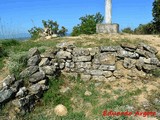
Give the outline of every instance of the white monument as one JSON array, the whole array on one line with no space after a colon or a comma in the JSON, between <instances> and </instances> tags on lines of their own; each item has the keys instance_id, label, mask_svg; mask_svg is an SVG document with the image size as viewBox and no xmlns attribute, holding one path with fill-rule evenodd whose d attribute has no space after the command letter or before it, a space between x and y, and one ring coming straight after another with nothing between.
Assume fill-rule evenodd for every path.
<instances>
[{"instance_id":1,"label":"white monument","mask_svg":"<svg viewBox=\"0 0 160 120\"><path fill-rule=\"evenodd\" d=\"M118 33L119 31L119 25L114 23L113 25L112 20L112 0L105 0L105 23L103 24L97 24L96 29L97 33Z\"/></svg>"}]
</instances>

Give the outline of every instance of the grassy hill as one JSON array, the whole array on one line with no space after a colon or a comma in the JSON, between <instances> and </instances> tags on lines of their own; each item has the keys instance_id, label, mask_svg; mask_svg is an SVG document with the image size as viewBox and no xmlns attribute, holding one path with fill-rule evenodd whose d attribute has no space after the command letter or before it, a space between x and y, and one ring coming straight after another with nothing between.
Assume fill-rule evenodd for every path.
<instances>
[{"instance_id":1,"label":"grassy hill","mask_svg":"<svg viewBox=\"0 0 160 120\"><path fill-rule=\"evenodd\" d=\"M116 81L105 83L91 81L85 82L78 78L69 77L61 76L59 79L53 78L49 84L50 88L44 95L41 101L39 101L34 110L30 113L22 117L21 115L15 119L36 120L118 120L129 120L138 119L142 120L146 119L150 120L155 119L160 119L160 116L158 117L149 118L150 116L143 117L143 115L134 116L134 114L130 117L126 116L115 116L110 117L102 115L105 110L119 111L120 112L128 110L133 113L135 113L138 111L148 111L150 112L155 111L160 114L160 78L157 76L160 76L160 72L158 71L156 72L157 77L151 76L135 80L129 79L120 79ZM118 34L108 34L110 35L102 34L95 34L90 36L86 35L82 35L77 37L69 37L55 38L48 40L39 40L31 41L33 40L21 41L10 40L4 41L0 41L0 52L2 53L0 59L0 82L10 73L17 75L26 67L26 55L28 50L33 47L37 47L40 51L42 53L50 49L54 49L57 43L65 42L74 43L78 47L95 47L113 45L118 45L122 43L139 44L137 43L143 42L150 45L155 47L159 52L160 50L160 36L156 35L140 35ZM0 118L5 120L8 115L12 118L15 118L14 113L15 111L11 109L10 102L4 106L4 108L0 112ZM60 117L56 116L54 112L54 107L58 104L62 104L66 106L68 110L68 115L64 117ZM85 95L86 91L90 93L90 95ZM160 53L156 56L160 59Z\"/></svg>"}]
</instances>

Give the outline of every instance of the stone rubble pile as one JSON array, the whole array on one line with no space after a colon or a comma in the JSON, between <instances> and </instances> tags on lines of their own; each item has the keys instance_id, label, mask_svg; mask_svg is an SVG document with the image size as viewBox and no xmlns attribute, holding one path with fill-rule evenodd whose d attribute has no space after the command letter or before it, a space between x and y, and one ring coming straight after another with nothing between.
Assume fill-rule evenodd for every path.
<instances>
[{"instance_id":1,"label":"stone rubble pile","mask_svg":"<svg viewBox=\"0 0 160 120\"><path fill-rule=\"evenodd\" d=\"M153 70L159 68L160 62L156 56L158 52L155 48L142 43L138 45L124 44L119 45L121 46L105 46L90 48L76 48L73 44L65 43L61 43L56 45L56 50L55 50L41 54L40 53L37 48L33 48L29 50L28 55L28 59L27 68L23 70L20 74L20 79L15 79L14 75L10 75L5 78L2 83L2 87L0 89L0 103L1 105L11 100L16 109L17 109L21 112L25 113L31 111L35 104L43 95L44 91L49 90L48 82L49 78L53 76L62 74L77 77L80 75L81 79L85 81L112 81L122 78L137 79L145 76Z\"/></svg>"}]
</instances>

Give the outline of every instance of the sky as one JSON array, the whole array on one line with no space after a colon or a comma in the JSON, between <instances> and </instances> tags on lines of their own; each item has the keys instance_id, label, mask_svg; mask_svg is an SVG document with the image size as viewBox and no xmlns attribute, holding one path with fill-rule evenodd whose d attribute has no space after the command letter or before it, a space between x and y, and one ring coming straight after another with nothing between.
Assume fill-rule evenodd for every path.
<instances>
[{"instance_id":1,"label":"sky","mask_svg":"<svg viewBox=\"0 0 160 120\"><path fill-rule=\"evenodd\" d=\"M80 23L79 18L86 15L87 14L94 14L98 12L99 12L103 15L104 15L105 7L105 0L0 0L0 37L7 35L13 36L20 35L24 35L24 33L28 33L28 30L34 26L41 27L42 27L42 20L46 20L50 19L58 22L60 26L65 26L68 30L69 33L71 33L73 27L78 24ZM151 21L152 21L152 4L154 0L112 0L112 21L113 23L117 23L120 25L120 29L127 27L135 28L136 27L140 24L145 24Z\"/></svg>"}]
</instances>

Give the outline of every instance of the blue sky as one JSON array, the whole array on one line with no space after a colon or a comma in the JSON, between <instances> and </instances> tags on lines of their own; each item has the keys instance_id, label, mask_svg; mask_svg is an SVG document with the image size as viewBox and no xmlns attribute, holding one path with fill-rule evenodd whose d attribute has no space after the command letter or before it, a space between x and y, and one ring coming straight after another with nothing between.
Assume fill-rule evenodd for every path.
<instances>
[{"instance_id":1,"label":"blue sky","mask_svg":"<svg viewBox=\"0 0 160 120\"><path fill-rule=\"evenodd\" d=\"M10 34L10 35L23 33L27 33L28 29L32 28L33 26L42 27L42 20L46 20L51 19L58 22L59 24L64 26L71 32L73 27L79 23L80 23L79 18L87 14L94 14L98 12L100 12L103 16L104 14L104 4L105 0L0 0L0 32L1 36L5 34ZM120 25L120 29L127 27L135 28L136 27L140 24L144 24L150 22L152 19L152 4L154 0L112 0L113 5L112 3L113 8L112 12L113 16L112 17L112 21L115 23L119 23Z\"/></svg>"}]
</instances>

